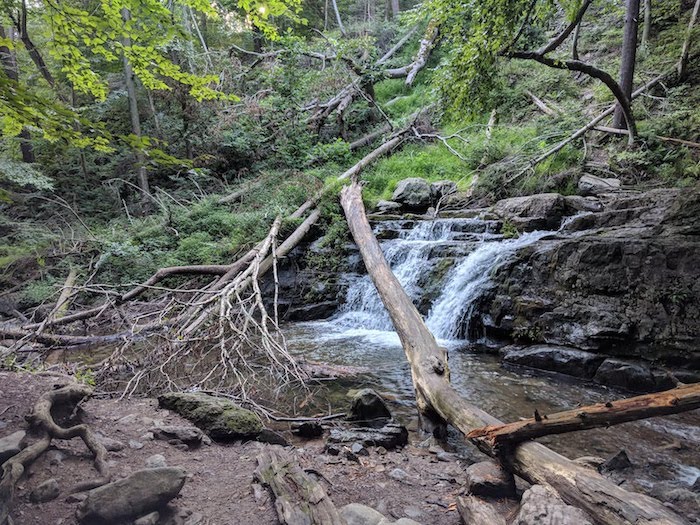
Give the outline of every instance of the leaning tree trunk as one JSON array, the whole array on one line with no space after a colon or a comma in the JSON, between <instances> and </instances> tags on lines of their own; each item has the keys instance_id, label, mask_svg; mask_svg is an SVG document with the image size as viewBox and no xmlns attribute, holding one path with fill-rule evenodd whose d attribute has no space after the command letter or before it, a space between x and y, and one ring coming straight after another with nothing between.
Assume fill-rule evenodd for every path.
<instances>
[{"instance_id":1,"label":"leaning tree trunk","mask_svg":"<svg viewBox=\"0 0 700 525\"><path fill-rule=\"evenodd\" d=\"M125 52L122 55L125 80L127 91L132 128L132 132L137 138L141 138L141 127L133 71ZM147 204L150 191L144 155L140 148L136 148L134 153L137 166L137 179L138 185L142 192L142 202ZM125 23L130 20L131 15L128 9L124 8L121 11L122 18ZM124 47L131 47L131 38L124 38Z\"/></svg>"},{"instance_id":2,"label":"leaning tree trunk","mask_svg":"<svg viewBox=\"0 0 700 525\"><path fill-rule=\"evenodd\" d=\"M700 11L700 0L696 0L691 16L683 45L680 59L678 65L678 75L680 80L683 81L687 73L687 67L689 56L690 46L692 39L693 28L698 16L698 12Z\"/></svg>"},{"instance_id":3,"label":"leaning tree trunk","mask_svg":"<svg viewBox=\"0 0 700 525\"><path fill-rule=\"evenodd\" d=\"M342 35L342 36L347 37L347 34L341 18L337 3L337 0L331 0L336 19L339 29Z\"/></svg>"},{"instance_id":4,"label":"leaning tree trunk","mask_svg":"<svg viewBox=\"0 0 700 525\"><path fill-rule=\"evenodd\" d=\"M345 212L349 228L359 248L368 272L391 318L410 364L419 410L424 417L436 424L448 422L465 434L480 426L500 424L499 420L463 399L450 385L446 351L439 346L412 302L391 270L369 225L362 201L360 185L355 181L341 192L341 204ZM543 484L556 490L565 502L579 507L595 517L596 522L611 525L648 523L665 524L683 524L683 520L657 500L644 495L628 492L591 469L579 465L538 443L528 442L517 447L502 460L517 474L532 483Z\"/></svg>"},{"instance_id":5,"label":"leaning tree trunk","mask_svg":"<svg viewBox=\"0 0 700 525\"><path fill-rule=\"evenodd\" d=\"M649 38L651 27L651 0L644 0L644 12L643 27L641 43L642 46L647 46Z\"/></svg>"},{"instance_id":6,"label":"leaning tree trunk","mask_svg":"<svg viewBox=\"0 0 700 525\"><path fill-rule=\"evenodd\" d=\"M640 6L640 0L627 0L623 40L621 65L620 66L620 86L625 97L630 101L633 85L633 78L635 69L637 41L638 21ZM624 112L622 106L618 104L615 111L613 122L613 127L620 129L624 129L627 124Z\"/></svg>"}]
</instances>

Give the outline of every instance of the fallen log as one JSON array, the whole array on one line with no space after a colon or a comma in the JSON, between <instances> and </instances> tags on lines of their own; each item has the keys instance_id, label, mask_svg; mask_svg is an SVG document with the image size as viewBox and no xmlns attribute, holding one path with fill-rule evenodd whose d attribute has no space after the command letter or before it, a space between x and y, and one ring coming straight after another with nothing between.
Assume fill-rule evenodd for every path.
<instances>
[{"instance_id":1,"label":"fallen log","mask_svg":"<svg viewBox=\"0 0 700 525\"><path fill-rule=\"evenodd\" d=\"M473 525L506 525L506 520L497 510L493 505L475 496L468 495L463 497L458 497L456 502L458 512L464 524Z\"/></svg>"},{"instance_id":2,"label":"fallen log","mask_svg":"<svg viewBox=\"0 0 700 525\"><path fill-rule=\"evenodd\" d=\"M536 414L534 418L502 425L488 426L472 430L466 437L472 440L481 449L487 448L492 451L490 455L495 455L506 448L510 448L519 443L544 436L615 425L641 419L684 412L700 408L700 383L681 386L667 391L587 406L553 414L543 415Z\"/></svg>"},{"instance_id":3,"label":"fallen log","mask_svg":"<svg viewBox=\"0 0 700 525\"><path fill-rule=\"evenodd\" d=\"M341 204L345 212L349 228L361 253L368 272L391 318L410 365L420 415L434 426L449 423L465 435L477 427L502 424L499 420L463 399L449 383L449 372L446 351L439 346L412 302L391 270L367 219L362 201L360 185L355 181L341 191ZM595 472L575 463L538 443L526 442L500 457L501 461L515 473L531 483L548 486L555 490L565 502L579 507L595 518L598 523L613 525L666 524L683 524L683 520L656 499L627 491Z\"/></svg>"},{"instance_id":4,"label":"fallen log","mask_svg":"<svg viewBox=\"0 0 700 525\"><path fill-rule=\"evenodd\" d=\"M286 452L280 446L269 446L263 448L257 458L258 466L255 471L255 479L270 489L274 497L276 510L281 525L346 525L335 506L321 485L302 469L292 455Z\"/></svg>"},{"instance_id":5,"label":"fallen log","mask_svg":"<svg viewBox=\"0 0 700 525\"><path fill-rule=\"evenodd\" d=\"M43 394L35 404L27 419L32 429L39 437L36 441L2 464L2 477L0 481L0 525L4 525L9 522L9 515L14 497L14 491L26 468L48 449L53 439L67 440L79 436L94 456L94 465L100 477L77 485L69 492L80 492L101 486L110 482L109 468L106 460L107 451L87 425L82 424L66 428L60 426L53 420L52 410L61 405L73 410L81 400L92 395L92 389L85 385L71 384Z\"/></svg>"}]
</instances>

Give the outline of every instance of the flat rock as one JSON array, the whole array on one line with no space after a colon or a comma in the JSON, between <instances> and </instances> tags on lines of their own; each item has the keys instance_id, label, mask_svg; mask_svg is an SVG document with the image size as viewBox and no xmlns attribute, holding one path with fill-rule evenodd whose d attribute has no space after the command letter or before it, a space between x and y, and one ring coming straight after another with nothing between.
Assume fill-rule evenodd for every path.
<instances>
[{"instance_id":1,"label":"flat rock","mask_svg":"<svg viewBox=\"0 0 700 525\"><path fill-rule=\"evenodd\" d=\"M515 481L513 475L496 463L492 461L483 461L469 466L465 471L467 480L467 489L469 493L478 496L491 497L498 498L515 496Z\"/></svg>"},{"instance_id":2,"label":"flat rock","mask_svg":"<svg viewBox=\"0 0 700 525\"><path fill-rule=\"evenodd\" d=\"M344 519L347 525L420 525L415 521L408 518L402 518L396 521L391 520L387 518L382 514L370 507L356 503L352 503L339 508L339 515Z\"/></svg>"},{"instance_id":3,"label":"flat rock","mask_svg":"<svg viewBox=\"0 0 700 525\"><path fill-rule=\"evenodd\" d=\"M57 480L52 478L45 481L40 484L32 490L29 497L31 502L36 503L44 503L56 499L60 493L60 488Z\"/></svg>"},{"instance_id":4,"label":"flat rock","mask_svg":"<svg viewBox=\"0 0 700 525\"><path fill-rule=\"evenodd\" d=\"M19 430L0 439L0 464L4 463L8 459L17 454L22 450L22 442L26 436L26 432Z\"/></svg>"},{"instance_id":5,"label":"flat rock","mask_svg":"<svg viewBox=\"0 0 700 525\"><path fill-rule=\"evenodd\" d=\"M565 504L560 498L540 485L534 485L523 494L519 512L512 525L542 525L546 524L557 525L592 525L592 523L584 512L576 507Z\"/></svg>"},{"instance_id":6,"label":"flat rock","mask_svg":"<svg viewBox=\"0 0 700 525\"><path fill-rule=\"evenodd\" d=\"M88 493L88 497L79 505L76 515L80 523L90 525L115 524L124 523L157 510L166 504L178 495L186 480L186 471L178 467L167 467L136 471L128 477L94 489Z\"/></svg>"},{"instance_id":7,"label":"flat rock","mask_svg":"<svg viewBox=\"0 0 700 525\"><path fill-rule=\"evenodd\" d=\"M108 451L115 452L123 450L125 448L125 444L122 442L108 437L98 433L95 434L98 440Z\"/></svg>"},{"instance_id":8,"label":"flat rock","mask_svg":"<svg viewBox=\"0 0 700 525\"><path fill-rule=\"evenodd\" d=\"M394 213L398 212L401 208L401 204L392 201L381 200L377 202L376 208L376 212L381 213Z\"/></svg>"},{"instance_id":9,"label":"flat rock","mask_svg":"<svg viewBox=\"0 0 700 525\"><path fill-rule=\"evenodd\" d=\"M606 357L602 355L562 346L548 345L536 345L525 348L506 350L502 357L503 361L508 363L561 373L577 377L592 378Z\"/></svg>"},{"instance_id":10,"label":"flat rock","mask_svg":"<svg viewBox=\"0 0 700 525\"><path fill-rule=\"evenodd\" d=\"M580 194L585 196L590 195L596 195L619 191L621 188L621 183L620 179L614 178L602 178L588 174L583 174L578 182L578 190Z\"/></svg>"},{"instance_id":11,"label":"flat rock","mask_svg":"<svg viewBox=\"0 0 700 525\"><path fill-rule=\"evenodd\" d=\"M544 193L527 196L504 199L497 202L492 208L492 212L499 217L510 221L517 226L519 230L528 231L547 229L556 229L560 225L562 217L567 213L564 197L557 193Z\"/></svg>"},{"instance_id":12,"label":"flat rock","mask_svg":"<svg viewBox=\"0 0 700 525\"><path fill-rule=\"evenodd\" d=\"M664 370L646 365L645 363L612 358L604 360L597 370L594 377L594 381L608 386L614 386L640 393L666 390L676 386L676 381L672 374Z\"/></svg>"},{"instance_id":13,"label":"flat rock","mask_svg":"<svg viewBox=\"0 0 700 525\"><path fill-rule=\"evenodd\" d=\"M332 429L328 441L331 443L360 443L366 447L383 447L387 449L392 449L397 447L406 445L408 441L408 430L403 426L391 423L377 429L369 428Z\"/></svg>"},{"instance_id":14,"label":"flat rock","mask_svg":"<svg viewBox=\"0 0 700 525\"><path fill-rule=\"evenodd\" d=\"M367 388L359 391L353 396L349 416L349 420L373 426L377 423L382 426L392 417L391 413L380 395L372 389Z\"/></svg>"},{"instance_id":15,"label":"flat rock","mask_svg":"<svg viewBox=\"0 0 700 525\"><path fill-rule=\"evenodd\" d=\"M175 441L186 444L190 446L197 446L201 444L204 434L199 428L191 426L162 426L151 429L155 439L164 440L170 442Z\"/></svg>"},{"instance_id":16,"label":"flat rock","mask_svg":"<svg viewBox=\"0 0 700 525\"><path fill-rule=\"evenodd\" d=\"M255 439L263 429L262 420L254 413L240 407L228 400L215 397L200 393L168 393L158 397L160 406L172 410L189 420L213 438L218 440Z\"/></svg>"}]
</instances>

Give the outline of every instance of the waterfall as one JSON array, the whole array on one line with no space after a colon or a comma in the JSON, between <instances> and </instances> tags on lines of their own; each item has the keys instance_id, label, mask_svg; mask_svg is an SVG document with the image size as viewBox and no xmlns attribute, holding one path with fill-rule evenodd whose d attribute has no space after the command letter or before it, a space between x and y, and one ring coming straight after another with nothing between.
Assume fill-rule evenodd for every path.
<instances>
[{"instance_id":1,"label":"waterfall","mask_svg":"<svg viewBox=\"0 0 700 525\"><path fill-rule=\"evenodd\" d=\"M381 242L383 252L393 272L411 299L416 303L424 293L422 283L434 271L438 262L446 258L440 248L448 247L457 253L455 264L442 280L441 293L433 302L426 320L427 325L438 339L457 339L465 331L461 329L464 319L472 315L475 302L490 285L490 276L493 270L518 248L534 242L548 232L535 232L522 235L517 239L503 240L502 236L494 234L498 225L493 221L485 221L474 219L437 219L430 221L384 221L374 226L374 234L381 238L389 234L395 237ZM349 329L392 331L393 327L390 319L369 276L365 275L354 280L348 288L345 302L333 321L336 326Z\"/></svg>"},{"instance_id":2,"label":"waterfall","mask_svg":"<svg viewBox=\"0 0 700 525\"><path fill-rule=\"evenodd\" d=\"M442 294L433 304L425 323L436 338L449 340L456 339L469 330L463 328L464 322L469 322L473 315L477 300L491 286L491 276L494 269L507 260L510 255L518 249L533 243L549 232L540 231L523 234L516 239L504 240L497 242L484 243L471 253L446 276Z\"/></svg>"}]
</instances>

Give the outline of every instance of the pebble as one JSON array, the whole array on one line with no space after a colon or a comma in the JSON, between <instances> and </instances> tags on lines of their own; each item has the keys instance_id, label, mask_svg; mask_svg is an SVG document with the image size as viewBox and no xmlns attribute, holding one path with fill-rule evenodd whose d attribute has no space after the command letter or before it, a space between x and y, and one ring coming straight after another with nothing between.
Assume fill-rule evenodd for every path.
<instances>
[{"instance_id":1,"label":"pebble","mask_svg":"<svg viewBox=\"0 0 700 525\"><path fill-rule=\"evenodd\" d=\"M129 440L128 444L130 449L138 450L143 448L144 444L138 441L134 440Z\"/></svg>"},{"instance_id":2,"label":"pebble","mask_svg":"<svg viewBox=\"0 0 700 525\"><path fill-rule=\"evenodd\" d=\"M407 472L399 468L395 468L388 473L389 477L398 481L403 481L407 480L410 476Z\"/></svg>"},{"instance_id":3,"label":"pebble","mask_svg":"<svg viewBox=\"0 0 700 525\"><path fill-rule=\"evenodd\" d=\"M356 455L369 456L369 452L367 450L362 444L358 443L354 443L351 447L351 451Z\"/></svg>"}]
</instances>

